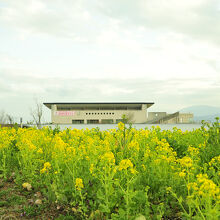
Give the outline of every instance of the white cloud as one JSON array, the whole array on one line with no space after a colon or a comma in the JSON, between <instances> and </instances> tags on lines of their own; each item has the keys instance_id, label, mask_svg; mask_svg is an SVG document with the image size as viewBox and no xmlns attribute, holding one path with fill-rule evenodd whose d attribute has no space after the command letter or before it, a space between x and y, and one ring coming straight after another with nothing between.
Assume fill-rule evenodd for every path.
<instances>
[{"instance_id":1,"label":"white cloud","mask_svg":"<svg viewBox=\"0 0 220 220\"><path fill-rule=\"evenodd\" d=\"M118 79L114 78L110 79L94 79L90 78L86 79L80 79L57 77L51 77L45 76L43 77L27 75L16 75L9 72L3 72L0 69L0 102L2 106L4 106L5 111L10 113L15 116L19 115L28 118L30 108L33 104L35 96L42 102L79 102L88 101L93 102L104 101L109 102L113 101L117 102L124 101L153 101L155 104L151 111L163 111L174 112L186 106L203 104L210 105L219 106L220 100L218 95L220 92L220 81L214 81L208 77L202 81L200 78L188 79L152 80L146 78L134 79ZM49 110L48 112L48 122L49 120Z\"/></svg>"},{"instance_id":2,"label":"white cloud","mask_svg":"<svg viewBox=\"0 0 220 220\"><path fill-rule=\"evenodd\" d=\"M153 0L149 1L143 0L96 0L92 1L86 0L9 0L5 1L0 0L0 22L1 26L0 39L2 43L0 51L0 98L6 102L5 94L9 97L25 97L28 101L36 94L46 99L45 101L72 101L72 99L96 101L102 100L111 101L149 100L149 98L164 107L187 105L204 102L211 104L220 103L216 94L219 92L220 51L219 47L220 39L220 20L219 1L215 0Z\"/></svg>"},{"instance_id":3,"label":"white cloud","mask_svg":"<svg viewBox=\"0 0 220 220\"><path fill-rule=\"evenodd\" d=\"M98 36L113 26L117 26L124 29L126 27L130 28L131 26L158 29L165 32L168 31L180 33L196 39L205 40L216 43L220 43L219 37L220 31L220 23L219 2L216 0L198 0L194 1L190 0L179 1L175 0L151 0L153 1L139 0L134 1L132 0L97 0L92 2L87 0L65 0L65 2L61 0L22 0L16 1L12 0L8 0L6 4L1 8L0 15L2 22L12 26L21 32L26 33L38 33L49 34L58 37L68 37L76 40L81 38L89 40L93 40Z\"/></svg>"},{"instance_id":4,"label":"white cloud","mask_svg":"<svg viewBox=\"0 0 220 220\"><path fill-rule=\"evenodd\" d=\"M107 84L109 83L104 83L104 85L100 85L96 88L101 92L99 93L103 96L109 96L111 97L115 95L116 96L124 94L128 95L134 93L134 90L133 89L125 88L121 88L117 86L111 85Z\"/></svg>"},{"instance_id":5,"label":"white cloud","mask_svg":"<svg viewBox=\"0 0 220 220\"><path fill-rule=\"evenodd\" d=\"M146 27L154 29L158 29L165 32L168 31L180 33L188 36L197 40L204 40L213 43L220 43L219 37L220 31L220 17L219 8L220 4L218 0L195 0L197 1L189 0L184 1L170 0L151 0L153 1L139 0L134 1L130 0L117 0L107 1L102 1L100 12L105 14L110 17L119 18L125 22L122 24L129 26L133 25Z\"/></svg>"},{"instance_id":6,"label":"white cloud","mask_svg":"<svg viewBox=\"0 0 220 220\"><path fill-rule=\"evenodd\" d=\"M9 55L4 53L0 53L0 67L3 68L7 68L11 66L16 66L17 68L23 65L24 65L23 61L21 61L23 60L12 55Z\"/></svg>"},{"instance_id":7,"label":"white cloud","mask_svg":"<svg viewBox=\"0 0 220 220\"><path fill-rule=\"evenodd\" d=\"M32 0L21 0L17 1L9 0L7 5L1 8L0 13L0 21L4 24L6 24L16 29L22 37L27 36L31 34L46 34L51 35L57 37L66 37L71 38L75 40L81 39L80 32L85 31L85 28L89 27L90 19L90 15L88 11L84 8L79 5L80 1L72 1L76 3L71 3L71 1L68 1L63 5L63 1L57 0L52 1Z\"/></svg>"}]
</instances>

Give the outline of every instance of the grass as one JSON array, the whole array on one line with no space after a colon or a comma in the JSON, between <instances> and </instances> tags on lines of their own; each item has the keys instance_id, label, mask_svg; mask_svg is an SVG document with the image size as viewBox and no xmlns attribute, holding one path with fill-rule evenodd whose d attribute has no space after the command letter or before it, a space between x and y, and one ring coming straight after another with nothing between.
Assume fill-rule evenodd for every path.
<instances>
[{"instance_id":1,"label":"grass","mask_svg":"<svg viewBox=\"0 0 220 220\"><path fill-rule=\"evenodd\" d=\"M68 215L68 211L63 207L58 206L55 204L51 205L43 196L39 199L42 199L42 205L35 205L34 203L37 199L36 195L36 191L28 192L21 188L17 186L14 180L6 181L0 178L0 220L7 219L45 219L49 220L55 219L59 220L74 219L74 218Z\"/></svg>"}]
</instances>

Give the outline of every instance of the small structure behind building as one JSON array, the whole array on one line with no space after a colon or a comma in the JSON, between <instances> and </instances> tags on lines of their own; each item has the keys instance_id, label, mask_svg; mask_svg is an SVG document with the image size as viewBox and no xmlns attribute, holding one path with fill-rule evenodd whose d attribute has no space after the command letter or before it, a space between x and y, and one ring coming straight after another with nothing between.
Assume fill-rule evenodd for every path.
<instances>
[{"instance_id":1,"label":"small structure behind building","mask_svg":"<svg viewBox=\"0 0 220 220\"><path fill-rule=\"evenodd\" d=\"M191 113L183 113L177 112L170 114L165 113L167 112L148 112L148 119L147 123L152 124L188 124L193 123L193 119L194 115Z\"/></svg>"}]
</instances>

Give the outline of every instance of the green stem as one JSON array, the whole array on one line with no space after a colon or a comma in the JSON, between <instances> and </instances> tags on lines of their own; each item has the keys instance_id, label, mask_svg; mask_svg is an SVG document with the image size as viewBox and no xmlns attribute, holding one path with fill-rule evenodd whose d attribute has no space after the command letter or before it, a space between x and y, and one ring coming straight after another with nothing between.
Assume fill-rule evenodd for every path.
<instances>
[{"instance_id":1,"label":"green stem","mask_svg":"<svg viewBox=\"0 0 220 220\"><path fill-rule=\"evenodd\" d=\"M6 179L6 155L4 154L4 150L3 153L3 174L5 181Z\"/></svg>"},{"instance_id":2,"label":"green stem","mask_svg":"<svg viewBox=\"0 0 220 220\"><path fill-rule=\"evenodd\" d=\"M108 193L108 187L106 175L106 166L105 168L105 178L103 179L105 179L104 183L105 191L105 201L106 199L105 203L106 201L106 205L109 209Z\"/></svg>"},{"instance_id":3,"label":"green stem","mask_svg":"<svg viewBox=\"0 0 220 220\"><path fill-rule=\"evenodd\" d=\"M189 171L187 166L187 185L188 185L190 181L189 178ZM189 214L191 219L192 214L191 211L192 213L191 207L189 204ZM188 187L187 186L188 192L188 196L190 196L190 192Z\"/></svg>"},{"instance_id":4,"label":"green stem","mask_svg":"<svg viewBox=\"0 0 220 220\"><path fill-rule=\"evenodd\" d=\"M179 198L177 196L174 192L171 191L171 192L173 195L177 200L179 204L183 210L186 215L189 215L187 211L185 209L182 204L182 202L180 202Z\"/></svg>"},{"instance_id":5,"label":"green stem","mask_svg":"<svg viewBox=\"0 0 220 220\"><path fill-rule=\"evenodd\" d=\"M129 214L129 186L130 180L129 182L127 177L126 181L127 179L126 183L127 181L126 185L127 183L126 194L126 217L128 220ZM128 176L127 169L126 171L126 176Z\"/></svg>"},{"instance_id":6,"label":"green stem","mask_svg":"<svg viewBox=\"0 0 220 220\"><path fill-rule=\"evenodd\" d=\"M199 211L199 212L201 215L203 219L204 220L206 220L201 210L198 205L196 206Z\"/></svg>"}]
</instances>

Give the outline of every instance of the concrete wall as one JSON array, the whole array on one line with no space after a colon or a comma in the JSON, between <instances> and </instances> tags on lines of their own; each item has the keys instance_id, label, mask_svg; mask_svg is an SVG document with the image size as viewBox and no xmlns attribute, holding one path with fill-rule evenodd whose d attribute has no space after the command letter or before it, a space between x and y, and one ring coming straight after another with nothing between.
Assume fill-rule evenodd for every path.
<instances>
[{"instance_id":1,"label":"concrete wall","mask_svg":"<svg viewBox=\"0 0 220 220\"><path fill-rule=\"evenodd\" d=\"M165 112L148 112L148 121L155 120L153 119L158 119L166 116L168 114Z\"/></svg>"},{"instance_id":2,"label":"concrete wall","mask_svg":"<svg viewBox=\"0 0 220 220\"><path fill-rule=\"evenodd\" d=\"M179 123L192 123L193 122L193 118L195 116L191 113L180 113L179 116Z\"/></svg>"},{"instance_id":3,"label":"concrete wall","mask_svg":"<svg viewBox=\"0 0 220 220\"><path fill-rule=\"evenodd\" d=\"M147 106L142 104L142 108L139 110L73 110L69 113L73 115L58 115L60 111L57 111L57 106L53 105L51 109L51 120L53 124L72 124L72 120L84 120L84 123L87 123L89 119L90 120L98 120L100 124L101 122L102 124L102 119L106 120L108 119L112 119L114 124L115 122L116 124L116 120L122 119L122 115L126 115L131 123L145 123L147 120Z\"/></svg>"},{"instance_id":4,"label":"concrete wall","mask_svg":"<svg viewBox=\"0 0 220 220\"><path fill-rule=\"evenodd\" d=\"M174 118L164 121L163 124L175 124L179 123L178 120L179 122L178 117L174 117Z\"/></svg>"},{"instance_id":5,"label":"concrete wall","mask_svg":"<svg viewBox=\"0 0 220 220\"><path fill-rule=\"evenodd\" d=\"M177 117L175 117L166 121L164 121L164 124L182 124L186 123L184 124L192 123L193 121L193 114L189 113L179 113L179 116Z\"/></svg>"},{"instance_id":6,"label":"concrete wall","mask_svg":"<svg viewBox=\"0 0 220 220\"><path fill-rule=\"evenodd\" d=\"M168 114L165 112L148 112L148 123L155 123L170 124L187 123L192 123L193 121L193 114L189 113L181 113L177 112L172 114Z\"/></svg>"}]
</instances>

